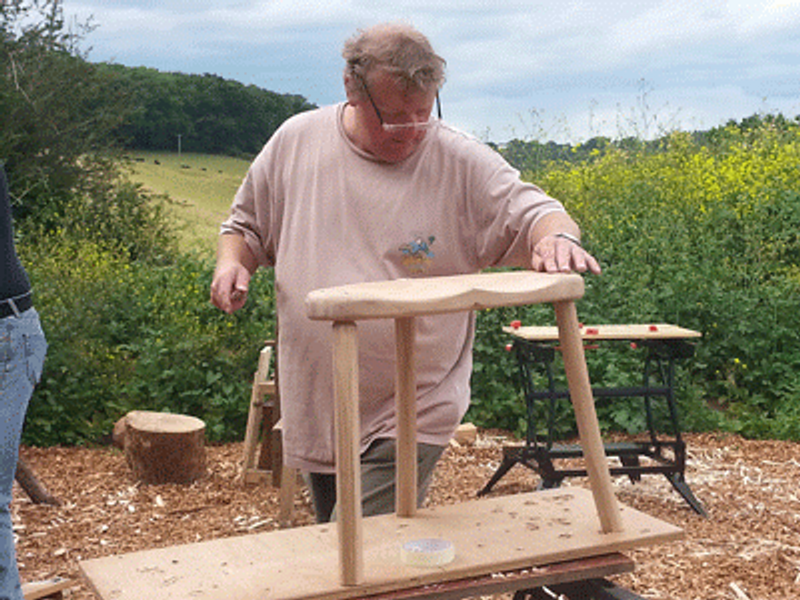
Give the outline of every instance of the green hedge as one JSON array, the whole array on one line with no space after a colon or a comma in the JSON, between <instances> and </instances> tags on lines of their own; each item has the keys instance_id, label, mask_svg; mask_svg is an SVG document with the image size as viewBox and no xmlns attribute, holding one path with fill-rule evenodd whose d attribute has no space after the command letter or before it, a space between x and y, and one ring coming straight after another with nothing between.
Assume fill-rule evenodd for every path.
<instances>
[{"instance_id":1,"label":"green hedge","mask_svg":"<svg viewBox=\"0 0 800 600\"><path fill-rule=\"evenodd\" d=\"M687 427L695 429L726 428L749 436L800 439L800 199L800 132L796 124L763 123L749 130L730 125L705 143L686 133L676 133L662 140L660 148L622 149L611 147L578 164L552 163L540 172L526 175L562 201L583 228L585 245L599 258L605 271L600 277L588 276L586 296L579 304L579 317L586 323L668 322L703 332L695 358L685 362L679 374L682 414ZM510 426L508 399L498 399L495 366L479 368L474 382L477 405L472 414L503 426ZM604 428L635 430L636 405L623 403L616 413L601 413ZM593 378L618 377L627 353L618 351L616 358L588 359L596 363ZM491 363L503 341L499 339L492 342L491 354L485 343L480 346L481 362ZM550 314L530 318L552 322Z\"/></svg>"},{"instance_id":2,"label":"green hedge","mask_svg":"<svg viewBox=\"0 0 800 600\"><path fill-rule=\"evenodd\" d=\"M246 420L252 376L264 341L274 336L273 315L274 294L269 273L262 271L254 277L247 307L230 317L209 304L209 288L214 264L208 259L183 254L167 265L128 261L90 243L50 239L33 251L27 252L26 263L35 285L36 303L50 345L43 377L30 406L24 434L25 442L38 445L83 443L103 440L111 431L114 421L130 410L158 410L194 415L206 420L209 440L236 439L242 435Z\"/></svg>"}]
</instances>

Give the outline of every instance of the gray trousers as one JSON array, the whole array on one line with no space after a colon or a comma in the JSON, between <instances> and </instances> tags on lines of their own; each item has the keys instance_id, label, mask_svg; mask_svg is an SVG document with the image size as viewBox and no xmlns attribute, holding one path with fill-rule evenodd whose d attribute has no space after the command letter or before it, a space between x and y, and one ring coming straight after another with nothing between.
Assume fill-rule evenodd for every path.
<instances>
[{"instance_id":1,"label":"gray trousers","mask_svg":"<svg viewBox=\"0 0 800 600\"><path fill-rule=\"evenodd\" d=\"M376 439L361 456L362 516L371 516L395 512L396 443L394 439ZM318 523L324 523L335 519L336 491L336 474L311 472L303 474L310 488L316 517ZM418 506L422 506L432 479L432 475L436 465L445 447L417 443L418 462Z\"/></svg>"}]
</instances>

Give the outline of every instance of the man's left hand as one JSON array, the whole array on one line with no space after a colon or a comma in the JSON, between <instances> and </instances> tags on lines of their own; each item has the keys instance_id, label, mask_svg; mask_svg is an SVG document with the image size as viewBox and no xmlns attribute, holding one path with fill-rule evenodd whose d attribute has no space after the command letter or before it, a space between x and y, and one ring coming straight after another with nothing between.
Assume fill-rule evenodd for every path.
<instances>
[{"instance_id":1,"label":"man's left hand","mask_svg":"<svg viewBox=\"0 0 800 600\"><path fill-rule=\"evenodd\" d=\"M601 268L598 262L593 256L583 249L579 243L568 238L555 235L546 235L533 248L532 267L535 271L551 273L560 273L575 272L582 273L588 271L594 274L601 274Z\"/></svg>"}]
</instances>

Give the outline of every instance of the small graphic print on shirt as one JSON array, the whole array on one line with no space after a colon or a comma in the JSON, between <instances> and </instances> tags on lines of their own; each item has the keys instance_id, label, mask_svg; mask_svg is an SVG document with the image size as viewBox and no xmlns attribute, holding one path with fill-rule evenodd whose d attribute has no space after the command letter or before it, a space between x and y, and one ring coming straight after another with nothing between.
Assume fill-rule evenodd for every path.
<instances>
[{"instance_id":1,"label":"small graphic print on shirt","mask_svg":"<svg viewBox=\"0 0 800 600\"><path fill-rule=\"evenodd\" d=\"M434 254L431 248L436 239L435 236L415 236L412 242L404 244L399 248L402 254L402 263L410 273L417 274L421 274L427 272L430 268L433 262Z\"/></svg>"}]
</instances>

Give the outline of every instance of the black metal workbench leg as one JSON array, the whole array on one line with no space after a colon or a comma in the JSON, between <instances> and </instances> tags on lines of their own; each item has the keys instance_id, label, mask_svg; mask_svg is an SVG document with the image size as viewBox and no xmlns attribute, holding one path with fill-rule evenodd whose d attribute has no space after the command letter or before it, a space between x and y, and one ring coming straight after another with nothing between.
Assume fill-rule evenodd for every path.
<instances>
[{"instance_id":1,"label":"black metal workbench leg","mask_svg":"<svg viewBox=\"0 0 800 600\"><path fill-rule=\"evenodd\" d=\"M673 487L684 499L695 512L704 517L709 517L702 504L693 493L682 472L674 472L676 473L664 474Z\"/></svg>"}]
</instances>

